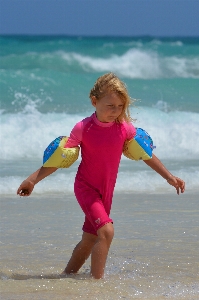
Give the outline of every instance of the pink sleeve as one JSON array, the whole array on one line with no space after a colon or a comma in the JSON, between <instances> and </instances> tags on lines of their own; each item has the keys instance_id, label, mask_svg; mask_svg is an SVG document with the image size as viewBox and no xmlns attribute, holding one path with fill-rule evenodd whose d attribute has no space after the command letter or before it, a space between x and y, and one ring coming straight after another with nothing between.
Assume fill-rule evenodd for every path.
<instances>
[{"instance_id":1,"label":"pink sleeve","mask_svg":"<svg viewBox=\"0 0 199 300\"><path fill-rule=\"evenodd\" d=\"M83 124L83 122L81 121L77 123L74 127L71 132L68 140L64 147L65 148L70 148L75 147L80 145L82 140Z\"/></svg>"},{"instance_id":2,"label":"pink sleeve","mask_svg":"<svg viewBox=\"0 0 199 300\"><path fill-rule=\"evenodd\" d=\"M136 128L131 124L133 123L129 123L125 122L123 123L124 125L126 130L127 136L127 140L133 139L135 137L136 133Z\"/></svg>"}]
</instances>

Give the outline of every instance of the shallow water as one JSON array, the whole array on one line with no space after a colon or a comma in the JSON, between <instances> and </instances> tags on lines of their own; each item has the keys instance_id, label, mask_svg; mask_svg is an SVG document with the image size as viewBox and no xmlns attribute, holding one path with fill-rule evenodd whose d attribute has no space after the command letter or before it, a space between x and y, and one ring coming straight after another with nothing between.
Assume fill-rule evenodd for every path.
<instances>
[{"instance_id":1,"label":"shallow water","mask_svg":"<svg viewBox=\"0 0 199 300\"><path fill-rule=\"evenodd\" d=\"M65 278L59 276L71 254L74 247L81 237L81 228L83 221L83 215L73 195L69 194L58 196L49 193L42 197L32 196L28 198L12 197L1 197L1 253L0 282L2 299L43 299L125 299L199 299L199 223L198 196L194 194L188 193L178 196L174 194L156 194L152 195L142 194L115 194L112 210L112 218L114 219L115 235L109 254L104 279L100 280L94 280L89 278L89 270L90 260L88 260L78 275Z\"/></svg>"},{"instance_id":2,"label":"shallow water","mask_svg":"<svg viewBox=\"0 0 199 300\"><path fill-rule=\"evenodd\" d=\"M198 192L199 172L199 141L198 137L199 127L199 86L198 82L199 74L199 38L174 37L170 38L136 37L62 37L48 36L44 37L28 36L0 36L0 43L0 143L0 195L6 195L13 196L17 187L24 178L42 164L43 151L52 140L61 135L68 135L76 123L93 113L94 109L91 104L88 95L94 83L99 76L110 71L115 72L126 84L131 97L137 99L131 109L132 118L137 120L134 125L145 129L152 136L155 146L154 153L166 166L172 172L185 180L189 191ZM169 188L159 176L145 168L141 162L131 164L122 156L121 167L116 187L116 191L121 193L125 191L134 192L154 193L160 191L169 192ZM77 169L77 165L67 171L56 172L55 177L51 176L39 185L35 191L39 194L69 192L73 192L73 180ZM69 176L66 180L63 172Z\"/></svg>"}]
</instances>

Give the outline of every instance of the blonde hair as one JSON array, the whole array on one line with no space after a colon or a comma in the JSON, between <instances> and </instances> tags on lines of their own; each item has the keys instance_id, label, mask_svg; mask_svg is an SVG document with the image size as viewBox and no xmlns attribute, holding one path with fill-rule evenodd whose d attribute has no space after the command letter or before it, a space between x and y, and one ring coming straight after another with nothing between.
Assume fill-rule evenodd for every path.
<instances>
[{"instance_id":1,"label":"blonde hair","mask_svg":"<svg viewBox=\"0 0 199 300\"><path fill-rule=\"evenodd\" d=\"M117 119L118 122L126 121L127 122L133 121L133 120L130 115L129 106L133 101L128 94L127 88L124 82L123 82L113 73L108 73L99 77L91 90L89 96L91 100L93 96L98 100L99 100L107 94L111 92L115 93L119 96L122 101L124 105L122 112L118 118Z\"/></svg>"}]
</instances>

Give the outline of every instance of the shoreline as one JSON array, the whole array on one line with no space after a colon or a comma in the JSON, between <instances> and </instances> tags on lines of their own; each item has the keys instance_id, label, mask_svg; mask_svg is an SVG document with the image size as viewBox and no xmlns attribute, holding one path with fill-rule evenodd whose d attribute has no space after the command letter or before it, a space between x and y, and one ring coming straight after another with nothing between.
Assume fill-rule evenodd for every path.
<instances>
[{"instance_id":1,"label":"shoreline","mask_svg":"<svg viewBox=\"0 0 199 300\"><path fill-rule=\"evenodd\" d=\"M166 298L176 300L185 299L196 300L199 296L199 266L198 259L199 239L198 234L199 224L198 193L186 193L182 195L168 194L115 194L111 215L114 221L115 235L109 253L104 279L97 281L89 278L89 272L90 260L88 260L77 276L62 278L57 277L69 258L74 247L81 237L81 229L84 217L73 195L60 195L56 198L54 194L43 196L39 195L23 198L9 196L1 198L1 221L2 225L1 248L1 278L0 282L1 288L1 296L4 300L65 299L102 300L123 299L136 299L161 300Z\"/></svg>"}]
</instances>

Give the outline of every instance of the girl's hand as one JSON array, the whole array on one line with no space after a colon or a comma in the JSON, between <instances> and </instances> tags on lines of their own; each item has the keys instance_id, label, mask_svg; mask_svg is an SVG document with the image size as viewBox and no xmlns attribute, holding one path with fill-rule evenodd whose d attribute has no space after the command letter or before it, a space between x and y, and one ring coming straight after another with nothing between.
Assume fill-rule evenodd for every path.
<instances>
[{"instance_id":1,"label":"girl's hand","mask_svg":"<svg viewBox=\"0 0 199 300\"><path fill-rule=\"evenodd\" d=\"M34 183L32 181L28 180L24 180L19 187L17 191L17 194L21 196L29 196L32 192L34 188Z\"/></svg>"},{"instance_id":2,"label":"girl's hand","mask_svg":"<svg viewBox=\"0 0 199 300\"><path fill-rule=\"evenodd\" d=\"M177 177L173 176L172 176L168 178L167 181L169 184L175 187L178 195L179 195L180 190L182 194L183 192L184 194L185 188L185 182L181 179Z\"/></svg>"},{"instance_id":3,"label":"girl's hand","mask_svg":"<svg viewBox=\"0 0 199 300\"><path fill-rule=\"evenodd\" d=\"M30 175L27 179L23 181L17 191L17 194L21 196L29 196L32 192L34 188L35 185L40 181L51 174L57 170L57 168L55 167L44 167L42 166L36 171Z\"/></svg>"}]
</instances>

